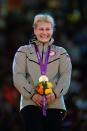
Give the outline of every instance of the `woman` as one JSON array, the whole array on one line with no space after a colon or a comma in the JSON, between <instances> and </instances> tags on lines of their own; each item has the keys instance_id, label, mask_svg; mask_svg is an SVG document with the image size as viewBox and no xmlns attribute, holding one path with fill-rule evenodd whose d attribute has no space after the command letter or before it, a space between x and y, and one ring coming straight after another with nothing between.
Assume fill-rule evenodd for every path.
<instances>
[{"instance_id":1,"label":"woman","mask_svg":"<svg viewBox=\"0 0 87 131\"><path fill-rule=\"evenodd\" d=\"M66 107L65 106L63 97L67 92L70 84L71 74L71 67L72 69L70 58L67 52L64 48L57 46L53 45L54 39L52 38L54 27L54 19L49 15L39 14L41 15L36 15L34 19L34 33L36 37L36 38L31 41L29 45L21 46L16 53L14 58L13 65L13 79L15 87L17 88L21 95L20 106L21 113L24 121L26 131L58 131L61 127L62 120L66 111ZM47 105L46 116L43 116L42 110L43 106L43 95L38 94L40 93L35 93L35 86L38 82L40 77L41 79L43 75L44 76L47 77L52 84L53 86L52 90L53 90L51 94L46 95L46 103ZM47 54L45 53L48 51L48 47L49 49L47 63L45 63L45 59L47 58ZM42 64L44 67L45 72L42 71L41 65L40 61L42 61ZM38 53L39 51L39 56L38 55L37 51ZM41 57L41 60L38 59Z\"/></svg>"}]
</instances>

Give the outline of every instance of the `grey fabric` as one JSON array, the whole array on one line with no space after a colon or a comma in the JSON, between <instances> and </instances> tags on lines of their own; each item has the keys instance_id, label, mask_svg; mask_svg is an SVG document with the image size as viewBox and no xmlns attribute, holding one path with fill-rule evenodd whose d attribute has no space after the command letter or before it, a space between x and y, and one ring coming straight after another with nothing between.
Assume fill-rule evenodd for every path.
<instances>
[{"instance_id":1,"label":"grey fabric","mask_svg":"<svg viewBox=\"0 0 87 131\"><path fill-rule=\"evenodd\" d=\"M16 88L17 88L21 95L20 105L20 109L21 109L27 105L36 105L32 100L31 98L34 93L34 87L38 82L39 78L41 75L40 67L38 61L34 46L35 45L31 44L29 45L21 46L16 53L14 57L13 64L13 81ZM54 91L56 95L56 99L48 105L48 108L53 108L62 109L66 110L66 109L63 96L66 94L69 88L71 78L71 74L72 66L70 58L67 52L64 48L58 46L52 45L51 46L51 50L52 52L50 54L47 67L47 72L46 74L49 79L50 83L51 81L53 85L53 91ZM42 51L44 47L43 61L44 63L45 58L45 54L49 43L47 43L44 45L41 43L36 43L38 46L41 56L42 56ZM53 52L53 56L52 54Z\"/></svg>"}]
</instances>

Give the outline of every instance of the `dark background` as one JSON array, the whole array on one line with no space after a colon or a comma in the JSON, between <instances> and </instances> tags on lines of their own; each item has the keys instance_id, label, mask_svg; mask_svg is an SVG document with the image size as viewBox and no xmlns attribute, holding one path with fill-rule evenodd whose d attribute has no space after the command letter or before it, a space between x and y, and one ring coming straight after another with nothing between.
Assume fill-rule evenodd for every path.
<instances>
[{"instance_id":1,"label":"dark background","mask_svg":"<svg viewBox=\"0 0 87 131\"><path fill-rule=\"evenodd\" d=\"M78 129L80 131L86 131L87 127L87 0L0 0L0 131L6 131L7 129L13 131L22 131L22 123L19 111L19 103L20 95L19 93L13 85L12 74L12 66L14 55L18 48L23 45L28 44L31 37L33 33L33 24L34 16L39 13L48 13L54 17L56 25L55 28L54 36L55 40L55 44L64 47L68 52L71 58L72 62L72 75L71 84L68 92L65 97L65 101L68 112L67 116L66 117L62 126L62 131L73 131Z\"/></svg>"}]
</instances>

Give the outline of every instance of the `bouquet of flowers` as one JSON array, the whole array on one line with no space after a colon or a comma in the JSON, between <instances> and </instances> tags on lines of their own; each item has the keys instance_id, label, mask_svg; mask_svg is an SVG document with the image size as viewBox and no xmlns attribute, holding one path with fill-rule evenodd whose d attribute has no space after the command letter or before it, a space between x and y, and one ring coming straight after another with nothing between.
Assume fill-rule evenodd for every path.
<instances>
[{"instance_id":1,"label":"bouquet of flowers","mask_svg":"<svg viewBox=\"0 0 87 131\"><path fill-rule=\"evenodd\" d=\"M43 95L49 95L47 94L52 93L52 84L49 82L45 82L41 81L43 82L38 82L36 86L35 87L35 92L40 94Z\"/></svg>"},{"instance_id":2,"label":"bouquet of flowers","mask_svg":"<svg viewBox=\"0 0 87 131\"><path fill-rule=\"evenodd\" d=\"M50 93L52 93L52 85L48 80L47 78L46 80L46 76L44 77L45 76L41 77L41 79L39 79L39 81L35 87L35 93L40 93L38 94L43 95L43 115L46 116L46 97L44 97ZM44 79L45 77L45 81Z\"/></svg>"}]
</instances>

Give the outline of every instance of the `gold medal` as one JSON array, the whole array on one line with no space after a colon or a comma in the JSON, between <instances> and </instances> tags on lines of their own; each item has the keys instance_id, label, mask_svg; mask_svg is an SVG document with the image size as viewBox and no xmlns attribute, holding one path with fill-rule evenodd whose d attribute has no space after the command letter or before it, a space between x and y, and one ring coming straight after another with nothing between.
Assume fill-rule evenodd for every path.
<instances>
[{"instance_id":1,"label":"gold medal","mask_svg":"<svg viewBox=\"0 0 87 131\"><path fill-rule=\"evenodd\" d=\"M39 82L43 81L44 82L48 81L48 77L46 75L42 75L41 77L40 75Z\"/></svg>"}]
</instances>

